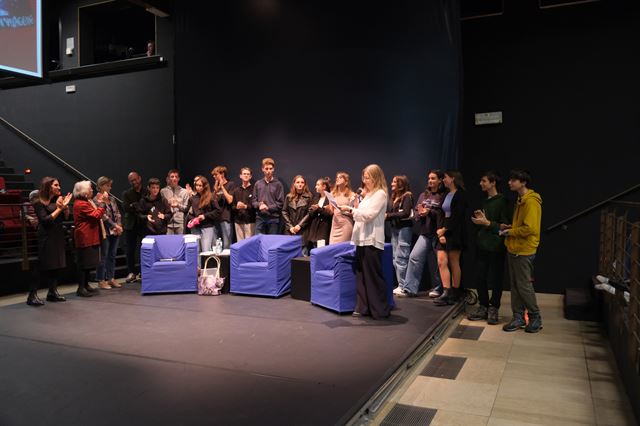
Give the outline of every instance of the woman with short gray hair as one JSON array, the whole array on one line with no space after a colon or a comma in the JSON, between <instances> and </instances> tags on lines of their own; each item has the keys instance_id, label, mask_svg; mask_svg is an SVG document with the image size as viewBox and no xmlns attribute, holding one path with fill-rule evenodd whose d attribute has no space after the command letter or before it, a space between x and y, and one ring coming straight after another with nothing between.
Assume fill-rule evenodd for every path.
<instances>
[{"instance_id":1,"label":"woman with short gray hair","mask_svg":"<svg viewBox=\"0 0 640 426\"><path fill-rule=\"evenodd\" d=\"M76 252L76 261L78 268L78 287L76 294L81 297L90 297L95 289L91 289L88 285L89 272L98 266L100 259L100 246L102 239L106 237L106 232L102 223L102 219L106 210L105 197L108 201L108 195L99 192L95 198L95 203L92 199L93 191L90 181L80 181L75 184L73 192L75 199L73 208L74 224L74 237Z\"/></svg>"}]
</instances>

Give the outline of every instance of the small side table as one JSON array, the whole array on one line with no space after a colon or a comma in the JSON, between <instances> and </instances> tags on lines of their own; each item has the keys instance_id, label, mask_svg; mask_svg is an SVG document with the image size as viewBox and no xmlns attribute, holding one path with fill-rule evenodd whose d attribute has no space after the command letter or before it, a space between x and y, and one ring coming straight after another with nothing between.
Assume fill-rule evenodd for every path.
<instances>
[{"instance_id":1,"label":"small side table","mask_svg":"<svg viewBox=\"0 0 640 426\"><path fill-rule=\"evenodd\" d=\"M303 256L294 258L291 261L291 297L299 300L310 301L311 296L310 267L310 257Z\"/></svg>"},{"instance_id":2,"label":"small side table","mask_svg":"<svg viewBox=\"0 0 640 426\"><path fill-rule=\"evenodd\" d=\"M212 251L206 251L200 253L200 268L203 268L205 263L207 259L211 257L216 256L220 259L220 277L224 277L224 285L222 289L222 293L229 293L230 287L230 251L224 249L222 253L216 253ZM211 267L212 263L215 264L215 260L209 261L209 267Z\"/></svg>"}]
</instances>

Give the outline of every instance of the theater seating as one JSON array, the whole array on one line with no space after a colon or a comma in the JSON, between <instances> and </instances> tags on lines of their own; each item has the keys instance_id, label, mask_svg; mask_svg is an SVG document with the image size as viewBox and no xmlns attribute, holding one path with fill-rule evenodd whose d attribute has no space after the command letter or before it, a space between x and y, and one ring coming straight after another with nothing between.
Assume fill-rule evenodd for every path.
<instances>
[{"instance_id":1,"label":"theater seating","mask_svg":"<svg viewBox=\"0 0 640 426\"><path fill-rule=\"evenodd\" d=\"M197 292L198 241L194 235L159 235L145 237L142 242L141 256L142 283L141 288L141 294L179 292Z\"/></svg>"},{"instance_id":2,"label":"theater seating","mask_svg":"<svg viewBox=\"0 0 640 426\"><path fill-rule=\"evenodd\" d=\"M291 259L302 255L301 247L302 243L300 236L270 235L260 234L233 244L231 250L230 293L239 294L278 297L290 291L291 283Z\"/></svg>"}]
</instances>

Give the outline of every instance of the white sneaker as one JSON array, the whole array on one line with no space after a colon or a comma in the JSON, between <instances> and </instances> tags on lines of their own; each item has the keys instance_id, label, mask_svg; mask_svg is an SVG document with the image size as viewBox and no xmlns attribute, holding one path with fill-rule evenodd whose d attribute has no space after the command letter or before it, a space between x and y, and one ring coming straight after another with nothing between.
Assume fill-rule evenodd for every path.
<instances>
[{"instance_id":1,"label":"white sneaker","mask_svg":"<svg viewBox=\"0 0 640 426\"><path fill-rule=\"evenodd\" d=\"M442 293L439 291L435 289L432 289L428 294L429 297L432 298L436 298L440 297Z\"/></svg>"},{"instance_id":2,"label":"white sneaker","mask_svg":"<svg viewBox=\"0 0 640 426\"><path fill-rule=\"evenodd\" d=\"M596 278L599 282L604 283L606 283L605 284L609 282L609 278L601 275L597 275Z\"/></svg>"},{"instance_id":3,"label":"white sneaker","mask_svg":"<svg viewBox=\"0 0 640 426\"><path fill-rule=\"evenodd\" d=\"M393 290L393 294L396 296L402 297L406 297L406 292L399 287L397 287Z\"/></svg>"}]
</instances>

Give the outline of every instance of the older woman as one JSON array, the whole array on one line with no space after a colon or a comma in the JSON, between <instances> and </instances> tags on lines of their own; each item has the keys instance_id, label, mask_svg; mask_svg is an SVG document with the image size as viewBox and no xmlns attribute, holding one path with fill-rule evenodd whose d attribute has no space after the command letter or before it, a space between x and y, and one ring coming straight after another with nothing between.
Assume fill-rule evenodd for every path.
<instances>
[{"instance_id":1,"label":"older woman","mask_svg":"<svg viewBox=\"0 0 640 426\"><path fill-rule=\"evenodd\" d=\"M123 232L122 221L122 217L115 199L109 195L112 189L112 179L105 176L101 176L96 183L98 195L104 194L105 209L105 213L102 219L102 223L108 236L101 241L101 259L96 271L96 280L98 280L100 289L119 288L123 286L115 280L114 275L116 259L116 255L119 239ZM93 202L97 204L97 195Z\"/></svg>"},{"instance_id":2,"label":"older woman","mask_svg":"<svg viewBox=\"0 0 640 426\"><path fill-rule=\"evenodd\" d=\"M64 302L66 299L58 294L57 283L61 270L66 267L65 244L64 228L62 222L69 217L69 203L71 199L70 193L63 197L58 179L54 177L44 177L41 182L37 200L33 204L37 220L38 252L41 283L48 287L47 301L54 302ZM32 282L27 300L27 304L31 306L41 306L45 303L37 297L38 282Z\"/></svg>"},{"instance_id":3,"label":"older woman","mask_svg":"<svg viewBox=\"0 0 640 426\"><path fill-rule=\"evenodd\" d=\"M383 319L389 316L391 307L388 303L386 293L386 286L382 269L382 255L384 248L384 226L388 192L383 170L377 164L371 164L363 169L362 178L366 195L357 208L347 205L341 205L340 210L344 213L351 213L354 219L354 226L351 241L356 247L357 297L355 310L352 315L357 317L370 315L375 319Z\"/></svg>"},{"instance_id":4,"label":"older woman","mask_svg":"<svg viewBox=\"0 0 640 426\"><path fill-rule=\"evenodd\" d=\"M74 223L75 227L74 234L76 253L76 260L78 268L78 287L76 294L81 297L92 297L92 290L88 285L90 271L98 266L100 259L100 247L102 239L106 237L106 231L102 222L106 209L105 199L108 200L108 194L98 193L95 198L95 203L92 199L93 191L90 181L80 181L75 184L73 192L75 199L73 209Z\"/></svg>"}]
</instances>

